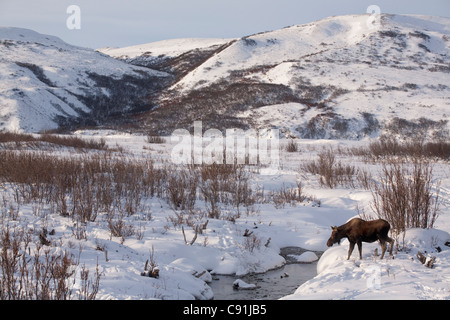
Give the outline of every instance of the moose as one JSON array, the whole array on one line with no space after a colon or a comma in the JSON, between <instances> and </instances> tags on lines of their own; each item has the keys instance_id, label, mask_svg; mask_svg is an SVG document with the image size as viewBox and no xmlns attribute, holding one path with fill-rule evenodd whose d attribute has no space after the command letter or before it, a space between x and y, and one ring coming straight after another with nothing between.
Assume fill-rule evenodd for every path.
<instances>
[{"instance_id":1,"label":"moose","mask_svg":"<svg viewBox=\"0 0 450 320\"><path fill-rule=\"evenodd\" d=\"M327 246L330 247L336 243L340 243L341 238L347 238L349 242L349 247L347 260L349 260L354 248L356 242L358 247L360 258L362 260L362 242L367 242L371 243L379 239L382 250L381 259L383 259L387 247L386 242L391 243L390 252L391 257L394 241L392 238L388 237L388 233L390 229L390 225L386 220L380 219L368 221L358 218L353 218L342 226L336 227L331 227L332 233L327 242Z\"/></svg>"}]
</instances>

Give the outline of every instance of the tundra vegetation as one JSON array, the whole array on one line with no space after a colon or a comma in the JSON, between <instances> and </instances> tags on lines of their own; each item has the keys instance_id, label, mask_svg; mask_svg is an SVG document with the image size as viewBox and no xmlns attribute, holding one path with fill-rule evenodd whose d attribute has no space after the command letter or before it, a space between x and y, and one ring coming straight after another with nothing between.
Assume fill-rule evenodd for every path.
<instances>
[{"instance_id":1,"label":"tundra vegetation","mask_svg":"<svg viewBox=\"0 0 450 320\"><path fill-rule=\"evenodd\" d=\"M284 184L277 189L266 190L255 182L264 165L260 164L197 164L191 163L175 165L159 156L154 145L168 145L167 139L150 137L146 139L142 153L132 152L119 145L108 144L103 138L87 138L77 135L29 134L0 132L0 186L2 190L0 202L0 299L95 299L103 276L98 268L87 269L81 258L82 244L78 247L79 255L62 247L63 240L52 237L51 220L58 215L71 223L73 243L87 240L87 225L94 224L102 226L109 231L111 239L116 238L123 242L130 238L142 239L144 233L140 225L131 222L133 217L150 221L153 215L147 204L149 199L165 202L171 209L167 216L167 228L177 229L187 245L203 242L204 247L208 245L208 237L202 237L211 220L225 220L233 223L244 215L258 215L258 205L270 203L276 208L303 205L321 206L321 201L305 187L313 185L323 189L346 188L366 190L372 194L370 212L360 212L363 217L389 220L396 243L406 228L432 228L439 215L439 181L434 172L434 164L448 165L450 145L445 141L421 142L406 142L391 138L380 139L361 147L319 147L312 142L299 145L295 139L280 145L280 169L295 162L299 178L294 185ZM246 229L242 248L250 253L270 244L270 239L262 239ZM28 210L43 223L36 227L32 224L21 223L23 210ZM152 275L158 264L152 247L150 272L147 262L143 274ZM98 251L104 251L106 261L109 253L99 244ZM300 159L293 162L288 159Z\"/></svg>"}]
</instances>

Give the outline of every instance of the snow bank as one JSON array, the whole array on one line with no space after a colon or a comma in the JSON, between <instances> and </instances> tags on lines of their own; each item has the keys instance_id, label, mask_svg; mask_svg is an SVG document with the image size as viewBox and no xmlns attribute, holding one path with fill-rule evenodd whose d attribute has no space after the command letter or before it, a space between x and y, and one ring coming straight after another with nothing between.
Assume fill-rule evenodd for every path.
<instances>
[{"instance_id":1,"label":"snow bank","mask_svg":"<svg viewBox=\"0 0 450 320\"><path fill-rule=\"evenodd\" d=\"M348 243L345 239L341 245L335 246L325 251L319 260L317 266L317 273L320 274L326 270L334 267L334 265L343 260L346 259L348 252ZM363 248L367 249L364 243ZM354 252L358 250L354 250Z\"/></svg>"},{"instance_id":2,"label":"snow bank","mask_svg":"<svg viewBox=\"0 0 450 320\"><path fill-rule=\"evenodd\" d=\"M305 252L300 255L289 255L289 256L298 262L303 263L310 263L315 261L319 259L315 253L313 252L307 251L309 252Z\"/></svg>"},{"instance_id":3,"label":"snow bank","mask_svg":"<svg viewBox=\"0 0 450 320\"><path fill-rule=\"evenodd\" d=\"M172 268L178 270L196 277L208 283L212 281L212 277L210 273L203 267L195 262L189 259L185 258L181 258L174 261L168 265L168 268Z\"/></svg>"},{"instance_id":4,"label":"snow bank","mask_svg":"<svg viewBox=\"0 0 450 320\"><path fill-rule=\"evenodd\" d=\"M404 245L408 248L414 250L421 250L429 252L433 252L437 250L438 247L442 249L444 248L446 242L450 242L450 237L449 233L441 230L433 229L425 229L415 228L407 230L404 239L405 240L399 239L401 245L404 240Z\"/></svg>"},{"instance_id":5,"label":"snow bank","mask_svg":"<svg viewBox=\"0 0 450 320\"><path fill-rule=\"evenodd\" d=\"M253 284L246 283L246 282L240 279L237 279L237 280L233 282L233 287L237 289L246 290L252 290L257 288L257 285Z\"/></svg>"},{"instance_id":6,"label":"snow bank","mask_svg":"<svg viewBox=\"0 0 450 320\"><path fill-rule=\"evenodd\" d=\"M450 249L447 244L450 239L450 233L441 230L431 229L409 229L405 235L405 249L394 254L394 259L389 258L380 260L378 256L373 256L373 251L380 245L363 243L363 259L359 261L356 248L351 258L347 261L348 241L344 241L341 245L335 246L325 251L319 260L317 267L318 275L298 288L294 294L285 297L282 299L450 299L450 275L448 271L448 267L450 260ZM416 255L419 250L428 257L436 256L436 262L433 268L427 268L417 259Z\"/></svg>"},{"instance_id":7,"label":"snow bank","mask_svg":"<svg viewBox=\"0 0 450 320\"><path fill-rule=\"evenodd\" d=\"M249 252L245 250L239 250L238 252L229 249L223 256L217 267L212 270L211 273L216 274L234 274L237 276L242 276L251 273L262 273L275 268L283 266L285 263L285 259L278 254L278 250L266 248L260 250L256 250L253 252Z\"/></svg>"}]
</instances>

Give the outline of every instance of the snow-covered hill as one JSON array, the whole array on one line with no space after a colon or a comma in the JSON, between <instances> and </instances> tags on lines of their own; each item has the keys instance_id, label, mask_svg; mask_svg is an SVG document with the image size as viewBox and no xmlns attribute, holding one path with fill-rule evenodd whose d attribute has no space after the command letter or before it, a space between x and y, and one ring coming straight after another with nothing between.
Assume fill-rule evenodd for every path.
<instances>
[{"instance_id":1,"label":"snow-covered hill","mask_svg":"<svg viewBox=\"0 0 450 320\"><path fill-rule=\"evenodd\" d=\"M142 56L146 56L150 59L163 56L169 58L174 58L192 50L201 49L225 44L232 39L219 39L197 38L182 38L180 39L174 39L166 40L122 48L112 48L108 47L99 49L97 51L104 53L116 58L123 59L131 59Z\"/></svg>"},{"instance_id":2,"label":"snow-covered hill","mask_svg":"<svg viewBox=\"0 0 450 320\"><path fill-rule=\"evenodd\" d=\"M201 62L192 64L160 99L161 108L148 114L143 120L153 131L169 133L176 126L187 126L194 120L203 120L208 127L223 128L230 126L265 128L276 127L281 129L288 135L310 138L349 138L356 139L379 134L388 129L394 133L408 134L422 130L430 134L448 134L450 79L449 51L450 18L406 15L381 15L380 25L370 25L369 15L352 15L329 18L308 24L295 26L222 42L209 40L203 42L178 40L104 52L136 64L169 56L190 62L191 56L187 52L205 52L206 46L215 45L221 49L209 50Z\"/></svg>"},{"instance_id":3,"label":"snow-covered hill","mask_svg":"<svg viewBox=\"0 0 450 320\"><path fill-rule=\"evenodd\" d=\"M370 15L354 15L333 17L310 23L233 39L175 39L123 48L103 48L96 51L69 45L57 38L22 29L0 28L0 128L31 131L54 128L61 124L102 124L114 118L116 125L127 121L127 128L168 135L178 128L190 129L194 121L203 120L203 128L233 128L279 128L285 137L362 139L385 133L445 138L449 137L450 81L450 19L438 17L382 14L379 24L373 24Z\"/></svg>"},{"instance_id":4,"label":"snow-covered hill","mask_svg":"<svg viewBox=\"0 0 450 320\"><path fill-rule=\"evenodd\" d=\"M90 49L70 45L56 37L42 34L26 29L1 27L0 35L0 129L19 130L33 132L56 128L61 124L70 123L75 121L94 124L118 114L147 107L148 102L142 102L141 97L153 93L167 75L145 68L140 68L117 60Z\"/></svg>"},{"instance_id":5,"label":"snow-covered hill","mask_svg":"<svg viewBox=\"0 0 450 320\"><path fill-rule=\"evenodd\" d=\"M196 38L185 38L181 39L172 39L122 48L104 48L98 49L98 51L134 65L147 67L169 73L173 75L172 83L176 82L220 52L232 44L236 39Z\"/></svg>"}]
</instances>

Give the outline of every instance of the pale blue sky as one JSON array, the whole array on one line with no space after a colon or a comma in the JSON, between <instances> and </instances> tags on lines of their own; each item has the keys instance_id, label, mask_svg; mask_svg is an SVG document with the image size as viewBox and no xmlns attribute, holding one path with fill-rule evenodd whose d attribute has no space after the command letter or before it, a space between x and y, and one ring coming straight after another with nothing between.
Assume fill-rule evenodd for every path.
<instances>
[{"instance_id":1,"label":"pale blue sky","mask_svg":"<svg viewBox=\"0 0 450 320\"><path fill-rule=\"evenodd\" d=\"M286 0L118 0L0 0L0 26L10 26L28 28L43 33L57 36L69 43L86 47L97 48L107 46L120 47L173 38L194 37L235 38L259 32L282 28L290 25L307 23L334 15L357 14L366 13L368 5L378 5L383 13L436 15L450 17L450 0L444 0L373 0L369 1L361 0L320 0L310 1ZM68 5L78 5L81 10L81 30L69 30L66 25L66 21L69 16L66 12Z\"/></svg>"}]
</instances>

